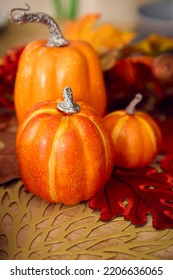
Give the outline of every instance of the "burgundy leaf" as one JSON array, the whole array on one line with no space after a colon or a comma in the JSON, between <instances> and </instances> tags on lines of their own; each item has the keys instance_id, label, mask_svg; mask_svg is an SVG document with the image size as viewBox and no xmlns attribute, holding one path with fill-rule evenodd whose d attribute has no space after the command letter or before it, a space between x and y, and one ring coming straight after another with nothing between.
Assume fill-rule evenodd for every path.
<instances>
[{"instance_id":1,"label":"burgundy leaf","mask_svg":"<svg viewBox=\"0 0 173 280\"><path fill-rule=\"evenodd\" d=\"M147 221L147 215L150 213L153 219L153 226L157 229L173 228L173 178L169 175L165 173L159 173L153 168L148 167L140 169L130 170L115 169L111 178L104 190L104 191L95 198L90 201L90 207L95 210L101 210L101 220L106 221L110 220L118 216L124 216L125 219L129 220L136 225L144 225Z\"/></svg>"}]
</instances>

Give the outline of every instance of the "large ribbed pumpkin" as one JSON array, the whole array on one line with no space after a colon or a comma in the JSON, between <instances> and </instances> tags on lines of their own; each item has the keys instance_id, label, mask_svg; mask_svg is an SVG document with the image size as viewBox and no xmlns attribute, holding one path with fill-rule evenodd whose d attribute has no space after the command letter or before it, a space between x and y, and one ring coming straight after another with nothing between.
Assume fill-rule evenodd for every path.
<instances>
[{"instance_id":1,"label":"large ribbed pumpkin","mask_svg":"<svg viewBox=\"0 0 173 280\"><path fill-rule=\"evenodd\" d=\"M154 120L147 113L135 110L136 105L142 98L142 94L137 94L134 99L125 110L118 110L113 112L109 114L104 117L104 121L109 130L113 140L114 144L114 163L116 166L131 169L136 168L143 167L147 165L152 161L159 151L161 147L161 132L158 126Z\"/></svg>"},{"instance_id":2,"label":"large ribbed pumpkin","mask_svg":"<svg viewBox=\"0 0 173 280\"><path fill-rule=\"evenodd\" d=\"M111 174L113 167L113 143L110 135L102 119L96 111L86 103L80 102L77 104L73 102L71 89L67 86L64 90L64 101L60 100L43 102L37 104L31 108L19 125L17 133L16 146L17 157L22 179L26 188L34 194L50 202L60 202L69 205L73 205L90 199L96 195L104 186Z\"/></svg>"},{"instance_id":3,"label":"large ribbed pumpkin","mask_svg":"<svg viewBox=\"0 0 173 280\"><path fill-rule=\"evenodd\" d=\"M54 100L61 97L61 93L64 87L68 85L73 88L75 100L79 100L88 103L98 111L102 117L106 112L106 105L107 101L102 69L100 63L99 58L92 46L86 42L77 40L67 41L64 37L56 22L49 15L42 13L26 13L27 9L13 9L10 14L11 21L21 24L31 22L39 22L45 24L49 30L49 40L36 40L28 44L23 51L20 57L15 83L14 99L15 105L15 109L18 121L19 123L25 114L32 106L41 101Z\"/></svg>"}]
</instances>

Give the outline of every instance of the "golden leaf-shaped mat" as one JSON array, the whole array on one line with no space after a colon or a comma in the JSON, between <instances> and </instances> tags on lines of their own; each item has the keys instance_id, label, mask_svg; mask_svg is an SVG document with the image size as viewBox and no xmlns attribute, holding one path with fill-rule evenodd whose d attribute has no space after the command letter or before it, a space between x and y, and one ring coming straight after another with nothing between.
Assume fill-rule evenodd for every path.
<instances>
[{"instance_id":1,"label":"golden leaf-shaped mat","mask_svg":"<svg viewBox=\"0 0 173 280\"><path fill-rule=\"evenodd\" d=\"M89 259L173 259L173 230L167 229L160 232L152 228L150 216L148 224L142 227L136 227L122 218L118 218L106 223L99 221L99 213L92 211L87 204L80 204L76 206L70 207L59 204L50 204L33 195L25 190L23 184L20 180L0 188L0 259L62 259L66 260Z\"/></svg>"}]
</instances>

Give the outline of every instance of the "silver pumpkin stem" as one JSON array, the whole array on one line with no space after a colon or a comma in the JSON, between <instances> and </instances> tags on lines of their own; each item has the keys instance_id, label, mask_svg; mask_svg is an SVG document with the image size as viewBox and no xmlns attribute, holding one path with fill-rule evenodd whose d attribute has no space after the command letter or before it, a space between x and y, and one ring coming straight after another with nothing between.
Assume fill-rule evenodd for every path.
<instances>
[{"instance_id":1,"label":"silver pumpkin stem","mask_svg":"<svg viewBox=\"0 0 173 280\"><path fill-rule=\"evenodd\" d=\"M24 4L28 7L26 9L20 8L15 8L10 11L9 18L11 22L14 22L18 24L24 24L30 22L37 22L45 24L48 28L49 32L49 39L46 45L49 47L59 47L68 45L68 41L64 38L60 29L58 25L54 20L53 18L48 15L44 13L25 13L28 12L30 10L30 6L28 4Z\"/></svg>"},{"instance_id":2,"label":"silver pumpkin stem","mask_svg":"<svg viewBox=\"0 0 173 280\"><path fill-rule=\"evenodd\" d=\"M138 93L139 94L136 94L134 98L126 108L125 111L129 114L131 115L135 114L136 109L136 105L142 100L142 94Z\"/></svg>"},{"instance_id":3,"label":"silver pumpkin stem","mask_svg":"<svg viewBox=\"0 0 173 280\"><path fill-rule=\"evenodd\" d=\"M58 103L57 106L58 109L63 112L70 115L71 114L76 113L80 111L80 106L76 103L74 102L73 98L72 89L68 86L63 89L63 95L64 99L63 101Z\"/></svg>"}]
</instances>

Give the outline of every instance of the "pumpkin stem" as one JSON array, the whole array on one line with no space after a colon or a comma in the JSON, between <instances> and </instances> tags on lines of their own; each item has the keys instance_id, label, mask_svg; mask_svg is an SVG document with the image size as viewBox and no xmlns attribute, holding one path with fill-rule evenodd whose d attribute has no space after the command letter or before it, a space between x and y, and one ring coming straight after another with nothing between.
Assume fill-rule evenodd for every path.
<instances>
[{"instance_id":1,"label":"pumpkin stem","mask_svg":"<svg viewBox=\"0 0 173 280\"><path fill-rule=\"evenodd\" d=\"M70 114L77 113L79 110L80 112L80 106L76 103L73 101L73 97L72 90L71 88L67 86L63 90L64 101L60 102L57 104L57 108L61 111L70 115Z\"/></svg>"},{"instance_id":2,"label":"pumpkin stem","mask_svg":"<svg viewBox=\"0 0 173 280\"><path fill-rule=\"evenodd\" d=\"M136 94L134 98L126 108L125 110L128 114L132 115L136 113L135 112L136 108L135 108L138 103L142 100L142 94L138 93L139 94Z\"/></svg>"},{"instance_id":3,"label":"pumpkin stem","mask_svg":"<svg viewBox=\"0 0 173 280\"><path fill-rule=\"evenodd\" d=\"M9 18L12 21L10 22L14 22L18 24L24 24L30 22L37 22L45 24L48 28L49 32L49 39L46 45L46 46L51 47L57 47L64 46L68 45L68 44L67 40L63 37L62 33L58 25L54 20L53 18L48 15L44 13L25 13L30 10L30 6L28 4L24 4L28 7L26 9L20 8L15 8L10 11Z\"/></svg>"}]
</instances>

